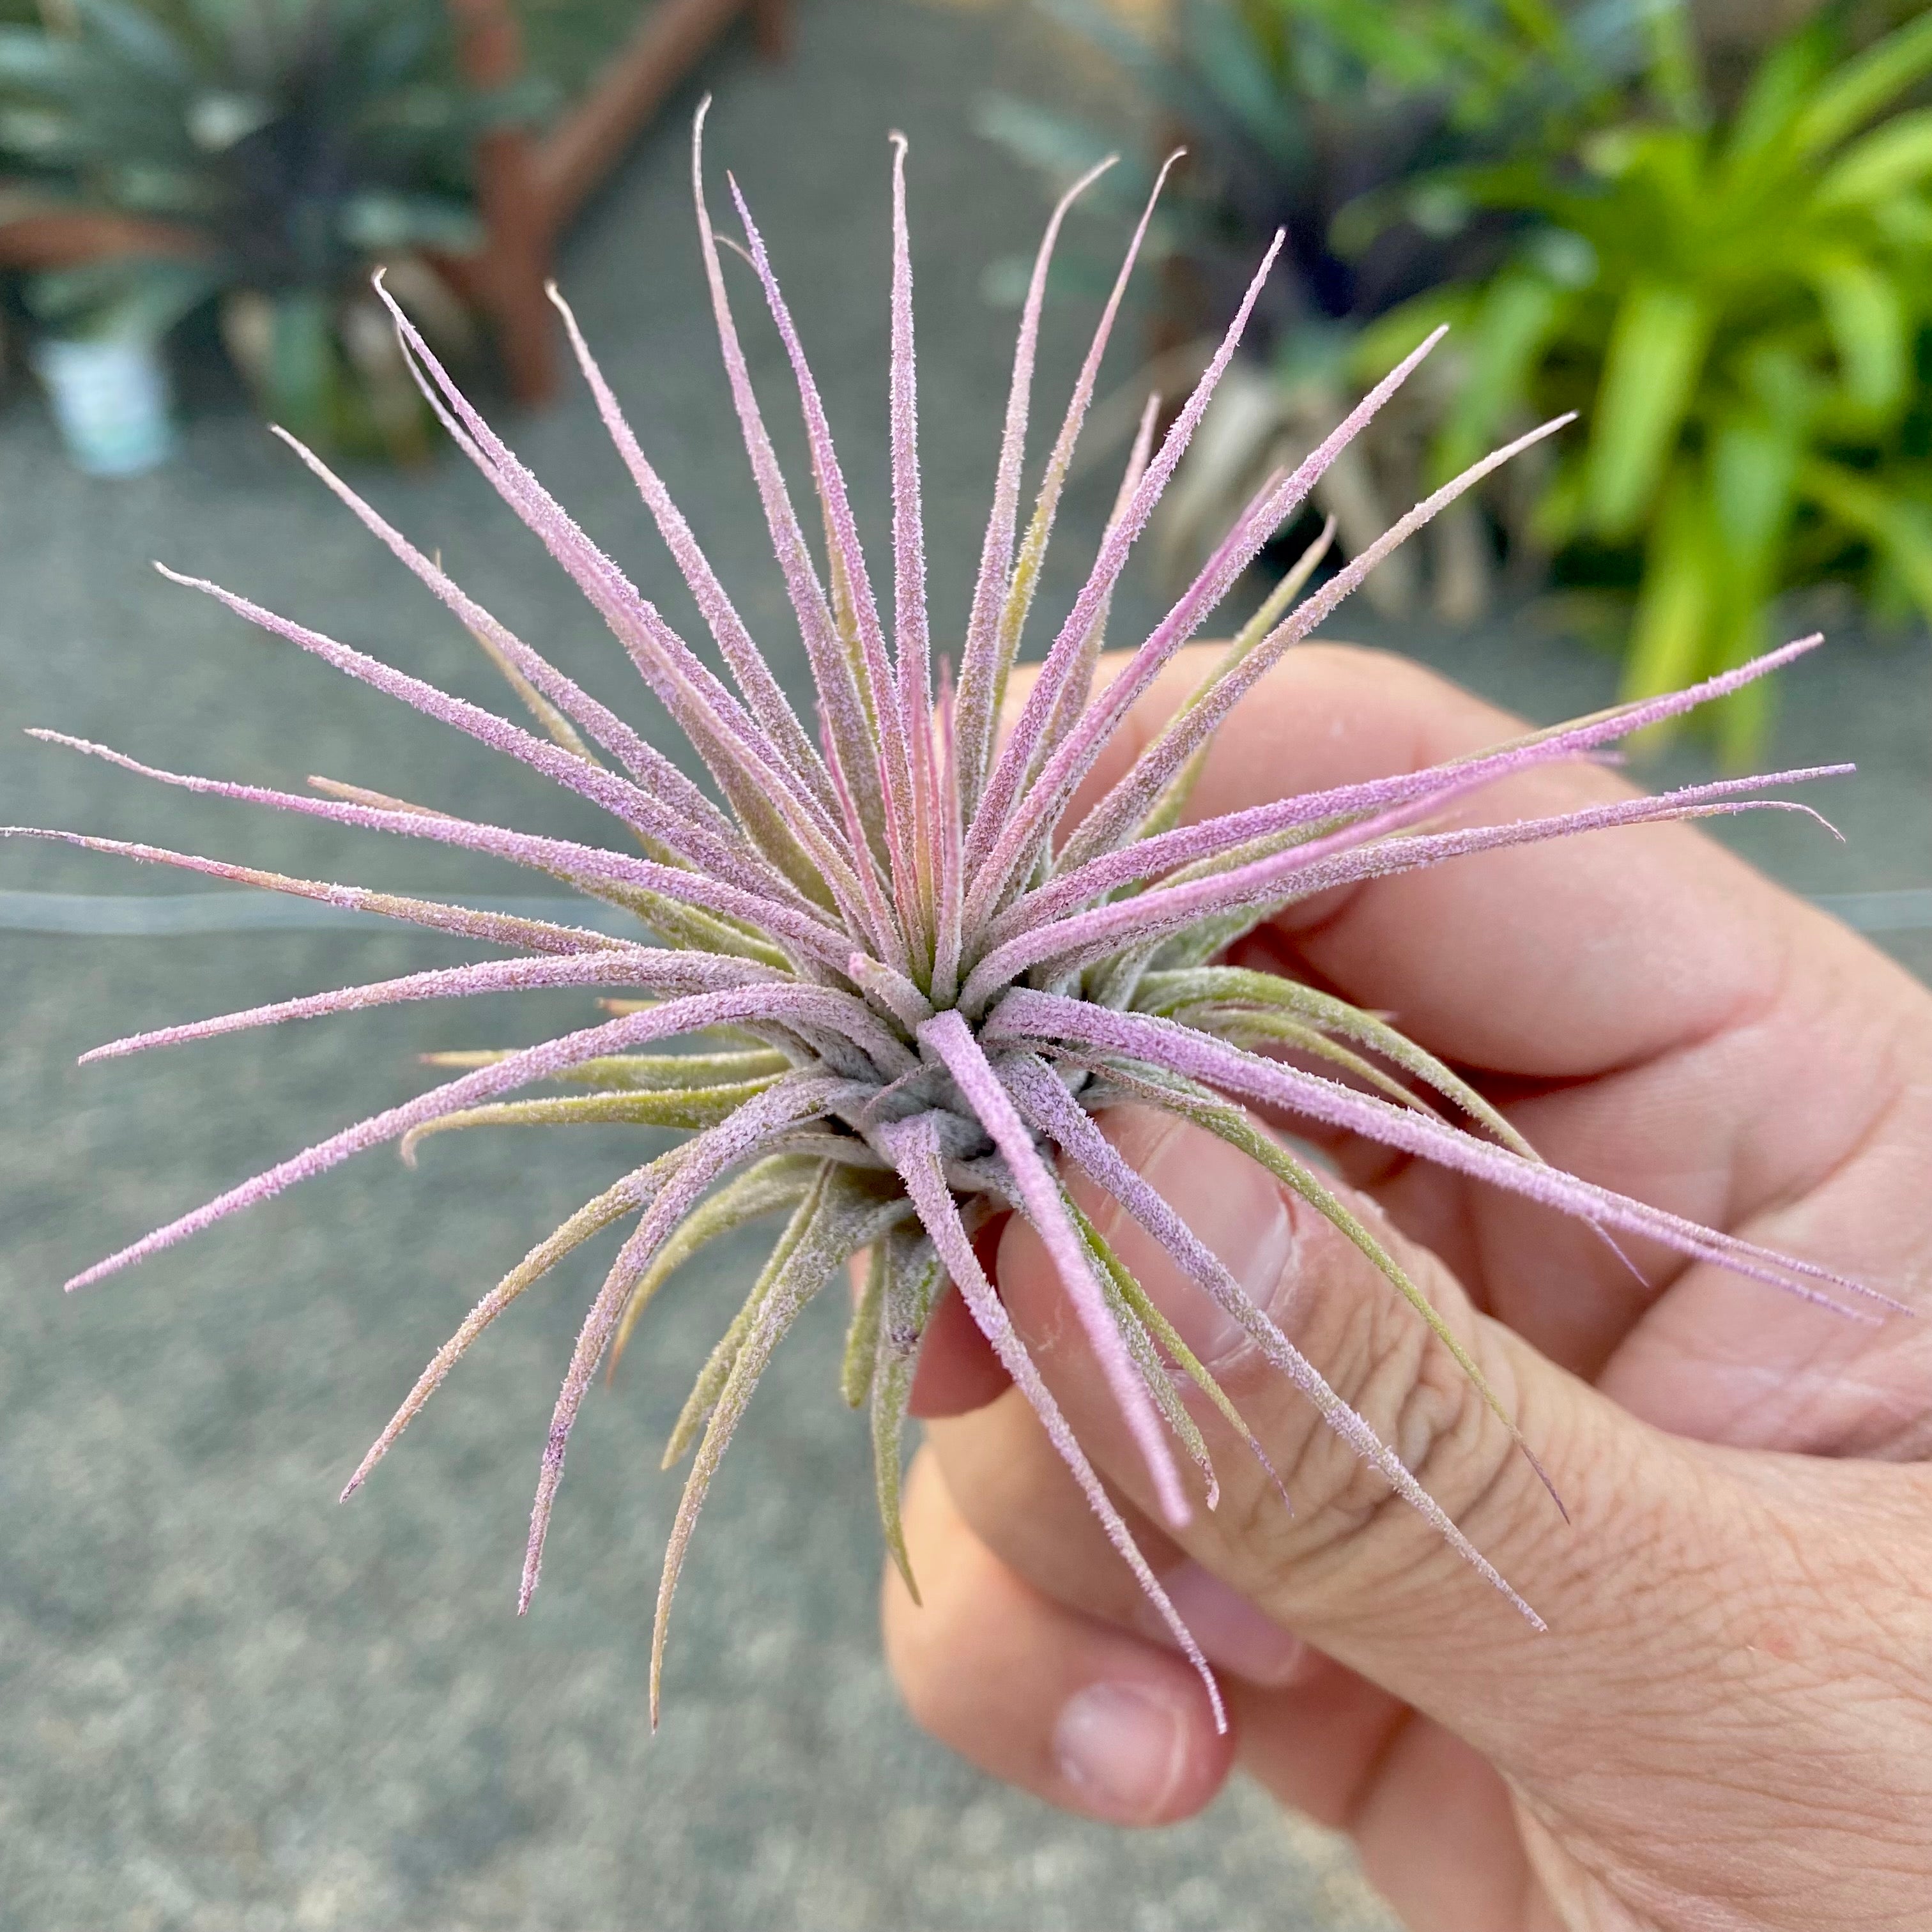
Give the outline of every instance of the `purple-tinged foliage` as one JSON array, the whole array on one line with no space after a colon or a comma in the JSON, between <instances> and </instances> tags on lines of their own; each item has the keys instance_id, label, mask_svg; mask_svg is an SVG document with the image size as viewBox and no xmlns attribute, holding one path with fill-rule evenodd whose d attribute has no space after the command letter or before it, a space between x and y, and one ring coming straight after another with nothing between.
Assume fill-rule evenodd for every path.
<instances>
[{"instance_id":1,"label":"purple-tinged foliage","mask_svg":"<svg viewBox=\"0 0 1932 1932\"><path fill-rule=\"evenodd\" d=\"M1612 1231L1636 1234L1846 1312L1839 1294L1894 1305L1827 1268L1790 1258L1627 1198L1539 1161L1504 1119L1449 1070L1382 1020L1285 977L1213 963L1274 911L1316 892L1475 852L1598 827L1769 807L1805 808L1747 795L1846 767L1709 784L1552 818L1435 832L1426 823L1498 779L1618 739L1742 686L1815 646L1814 638L1676 694L1596 716L1450 764L1184 823L1189 788L1216 725L1286 650L1309 634L1388 550L1549 424L1441 489L1309 596L1327 535L1238 634L1193 696L1077 823L1069 808L1129 707L1227 595L1430 344L1363 402L1299 468L1270 478L1165 618L1097 693L1094 688L1112 593L1231 356L1275 255L1258 268L1240 313L1195 390L1156 442L1151 403L1086 583L1003 741L997 728L1074 448L1148 215L1135 232L1021 528L1021 480L1044 287L1056 235L1090 174L1055 209L1041 244L1020 328L988 524L955 685L936 658L926 594L904 146L896 136L892 166L890 626L875 596L826 418L761 236L736 184L743 255L783 341L802 404L825 537L823 575L766 434L740 341L694 131L694 177L705 268L738 421L815 685L816 716L801 719L622 416L568 308L557 304L597 407L712 636L728 684L590 540L470 406L400 310L391 304L404 355L454 441L583 590L698 756L716 792L682 774L629 722L587 696L297 445L297 454L478 638L540 728L536 732L212 586L164 574L592 800L611 814L631 849L530 836L324 780L314 796L154 771L88 742L38 734L161 782L337 822L438 841L536 870L635 916L634 942L600 932L294 878L128 842L40 835L371 911L507 949L514 956L329 992L138 1035L96 1048L89 1060L374 1004L568 986L620 994L608 1018L529 1049L432 1056L454 1077L333 1135L86 1270L70 1286L98 1280L347 1158L389 1141L409 1158L424 1136L456 1127L621 1121L692 1137L618 1179L539 1244L475 1309L422 1376L349 1483L364 1480L470 1344L518 1297L605 1228L636 1220L584 1321L543 1452L519 1606L526 1606L573 1423L664 1277L708 1241L758 1216L789 1217L746 1299L701 1372L672 1437L667 1464L695 1445L657 1605L652 1674L655 1719L666 1622L688 1538L718 1461L774 1348L806 1303L868 1252L842 1377L848 1400L868 1409L890 1549L912 1581L898 1524L900 1440L916 1353L938 1297L955 1287L1177 1639L1218 1693L986 1276L974 1238L998 1215L1022 1214L1040 1233L1168 1522L1218 1492L1184 1384L1262 1454L1210 1372L1193 1355L1066 1191L1076 1170L1113 1198L1307 1397L1324 1421L1534 1624L1535 1616L1159 1195L1121 1160L1094 1116L1126 1100L1160 1106L1240 1147L1354 1241L1424 1319L1494 1407L1473 1361L1318 1169L1256 1125L1240 1103L1256 1102L1438 1163ZM508 1098L541 1082L579 1090Z\"/></svg>"}]
</instances>

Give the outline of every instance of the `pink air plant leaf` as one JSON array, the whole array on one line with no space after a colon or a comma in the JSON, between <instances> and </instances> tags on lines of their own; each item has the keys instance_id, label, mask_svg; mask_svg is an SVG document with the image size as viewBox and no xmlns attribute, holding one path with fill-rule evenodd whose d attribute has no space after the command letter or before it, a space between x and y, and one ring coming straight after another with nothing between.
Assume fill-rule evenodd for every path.
<instances>
[{"instance_id":1,"label":"pink air plant leaf","mask_svg":"<svg viewBox=\"0 0 1932 1932\"><path fill-rule=\"evenodd\" d=\"M1187 822L1187 790L1220 724L1407 534L1550 424L1438 490L1321 583L1331 524L1206 678L1077 823L1069 810L1136 700L1250 568L1432 344L1432 337L1298 466L1271 478L1111 682L1095 676L1114 588L1240 340L1280 238L1258 265L1222 342L1164 436L1150 399L1090 568L1003 742L998 728L1042 560L1130 274L1155 210L1148 202L1085 353L1023 529L1020 497L1048 268L1082 178L1054 209L1036 259L1019 332L970 608L940 625L956 666L935 647L920 477L908 144L893 136L884 368L890 440L890 600L876 592L803 336L744 196L730 182L743 244L719 237L704 193L701 108L692 134L700 251L732 400L813 689L796 710L628 422L568 305L552 291L596 409L690 593L719 668L680 636L502 442L393 303L401 352L429 403L510 510L569 574L710 784L676 765L639 724L590 695L472 600L439 566L298 444L298 458L479 642L535 728L447 693L239 595L167 572L270 634L447 724L601 808L612 821L608 843L545 838L325 779L308 793L158 771L119 752L54 732L34 734L121 769L207 795L484 854L638 919L635 938L284 875L164 848L63 832L23 833L380 914L508 955L200 1018L109 1042L88 1060L411 1000L571 988L607 1014L536 1046L428 1056L454 1077L318 1141L83 1271L92 1283L370 1148L478 1126L588 1121L692 1132L670 1153L644 1159L536 1246L481 1301L422 1372L343 1493L374 1470L460 1356L514 1301L584 1244L620 1221L635 1223L584 1318L548 1433L518 1598L527 1608L540 1570L566 1446L599 1366L621 1352L666 1276L717 1234L782 1208L790 1215L768 1261L698 1377L670 1445L695 1453L660 1588L651 1674L653 1722L673 1593L702 1498L777 1342L820 1289L868 1250L868 1283L852 1318L842 1381L846 1400L868 1414L888 1550L916 1594L899 1523L900 1436L922 1337L950 1284L1048 1436L1126 1562L1222 1709L1205 1663L986 1276L975 1239L1016 1212L1037 1231L1159 1511L1172 1525L1220 1493L1197 1401L1267 1460L1225 1394L1074 1202L1074 1174L1109 1196L1212 1300L1328 1426L1534 1628L1540 1619L1174 1210L1114 1150L1095 1114L1112 1102L1162 1107L1238 1148L1336 1226L1502 1414L1472 1360L1320 1173L1249 1117L1252 1105L1366 1138L1580 1220L1606 1238L1637 1235L1859 1320L1884 1318L1900 1305L1821 1262L1778 1253L1550 1167L1479 1090L1383 1017L1274 974L1213 962L1242 933L1300 897L1518 844L1750 809L1810 808L1766 794L1849 770L1840 765L1726 780L1550 817L1496 818L1483 805L1495 782L1563 760L1601 759L1623 737L1741 688L1814 647L1804 638L1693 688L1534 734L1480 755ZM760 299L776 329L802 414L823 555L814 554L769 436L737 331L732 278Z\"/></svg>"}]
</instances>

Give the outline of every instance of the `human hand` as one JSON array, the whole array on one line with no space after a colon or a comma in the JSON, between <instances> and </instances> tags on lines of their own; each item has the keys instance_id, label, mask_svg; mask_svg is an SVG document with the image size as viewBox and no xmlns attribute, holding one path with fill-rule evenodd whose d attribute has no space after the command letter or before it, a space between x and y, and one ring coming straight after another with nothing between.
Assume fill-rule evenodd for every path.
<instances>
[{"instance_id":1,"label":"human hand","mask_svg":"<svg viewBox=\"0 0 1932 1932\"><path fill-rule=\"evenodd\" d=\"M1201 1683L1170 1647L1034 1418L950 1296L926 1340L914 1406L932 1420L908 1486L904 1527L924 1608L889 1570L883 1605L888 1656L915 1717L981 1768L1076 1812L1128 1824L1172 1821L1205 1805L1238 1762L1287 1806L1353 1834L1370 1876L1418 1932L1932 1928L1932 1322L1849 1320L1709 1266L1625 1243L1642 1282L1587 1227L1360 1142L1324 1142L1387 1240L1502 1394L1569 1510L1566 1523L1511 1439L1408 1307L1334 1228L1220 1141L1166 1118L1124 1108L1106 1118L1111 1136L1546 1620L1536 1634L1345 1448L1122 1213L1077 1179L1071 1190L1243 1411L1292 1497L1294 1514L1237 1437L1201 1409L1222 1492L1178 1538L1156 1526L1141 1467L1036 1239L1010 1222L997 1251L1000 1292L1048 1381L1222 1678L1233 1727L1217 1737ZM1617 1190L1932 1305L1932 994L1874 950L1686 826L1666 824L1495 852L1294 906L1255 940L1267 964L1336 988L1473 1076L1547 1159ZM1518 723L1400 659L1313 645L1291 656L1226 725L1194 802L1201 816L1462 754L1514 735ZM1529 772L1480 796L1469 816L1492 820L1588 804L1624 789L1612 773L1581 764ZM1102 788L1202 671L1185 653L1121 730Z\"/></svg>"}]
</instances>

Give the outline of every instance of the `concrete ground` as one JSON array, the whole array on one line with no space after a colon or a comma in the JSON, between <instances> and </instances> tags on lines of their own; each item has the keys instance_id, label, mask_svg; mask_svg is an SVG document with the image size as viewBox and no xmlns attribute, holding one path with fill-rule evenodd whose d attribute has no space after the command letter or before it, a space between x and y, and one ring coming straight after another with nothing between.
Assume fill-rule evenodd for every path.
<instances>
[{"instance_id":1,"label":"concrete ground","mask_svg":"<svg viewBox=\"0 0 1932 1932\"><path fill-rule=\"evenodd\" d=\"M668 1292L613 1393L587 1406L532 1616L511 1613L531 1486L554 1390L601 1254L567 1270L494 1330L362 1497L338 1511L334 1492L421 1364L506 1264L617 1171L625 1144L602 1131L438 1142L413 1174L385 1158L352 1165L86 1294L62 1298L65 1275L323 1130L418 1090L422 1049L528 1040L580 1011L562 998L375 1013L87 1070L75 1054L115 1033L461 957L430 936L304 930L140 939L0 933L7 1011L0 1126L0 1928L24 1932L638 1928L1270 1932L1385 1924L1341 1852L1239 1786L1192 1825L1136 1838L1067 1820L978 1777L914 1732L880 1670L872 1609L878 1557L862 1432L835 1396L838 1323L809 1321L781 1357L712 1496L680 1599L660 1735L644 1718L650 1606L676 1491L657 1448L754 1253L736 1245ZM149 557L212 576L487 703L499 701L472 646L218 387L205 385L180 462L136 483L88 484L65 468L38 403L16 396L0 422L0 818L137 836L305 874L454 893L528 890L494 867L171 794L16 735L41 722L123 746L158 764L289 784L316 770L532 825L598 836L596 823L490 758L154 578ZM927 489L938 608L961 609L989 474L1010 325L978 299L980 266L1030 242L1038 193L968 126L977 88L1054 86L1040 41L1012 14L805 0L795 59L772 70L734 45L712 60L713 167L736 169L771 238L844 442L862 520L881 526L887 129L911 133ZM789 638L708 336L685 175L686 97L574 236L564 280L640 432L761 634ZM1790 679L1777 757L1858 756L1870 774L1837 801L1847 852L1782 826L1747 827L1764 862L1810 891L1923 886L1932 872L1932 662L1924 646L1853 641ZM626 675L594 617L474 477L452 460L423 479L371 477L368 490L513 626L616 700ZM686 608L583 398L513 427L532 464L674 614ZM1610 667L1524 627L1411 642L1540 718L1600 703ZM176 892L190 883L56 848L8 845L0 889L80 893ZM1098 476L1079 488L1046 597L1064 602L1106 506ZM1064 392L1081 340L1076 314L1049 341L1045 393ZM1136 579L1116 608L1120 634L1149 619L1155 586ZM1894 942L1925 970L1924 935Z\"/></svg>"}]
</instances>

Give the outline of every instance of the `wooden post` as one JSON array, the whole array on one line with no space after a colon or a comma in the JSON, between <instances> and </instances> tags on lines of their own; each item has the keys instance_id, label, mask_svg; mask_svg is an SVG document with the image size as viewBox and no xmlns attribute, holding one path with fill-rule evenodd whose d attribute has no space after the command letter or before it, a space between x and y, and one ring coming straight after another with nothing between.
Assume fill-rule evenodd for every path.
<instances>
[{"instance_id":1,"label":"wooden post","mask_svg":"<svg viewBox=\"0 0 1932 1932\"><path fill-rule=\"evenodd\" d=\"M550 274L556 217L544 192L536 137L526 128L494 128L478 140L476 158L478 200L487 236L483 252L464 276L496 326L498 350L514 396L524 405L535 406L552 399L559 382L555 315L544 290ZM513 82L523 69L520 34L506 0L448 0L458 33L461 70L470 83L484 89Z\"/></svg>"},{"instance_id":2,"label":"wooden post","mask_svg":"<svg viewBox=\"0 0 1932 1932\"><path fill-rule=\"evenodd\" d=\"M789 54L790 39L790 0L750 0L754 42L760 58L775 62L784 59Z\"/></svg>"},{"instance_id":3,"label":"wooden post","mask_svg":"<svg viewBox=\"0 0 1932 1932\"><path fill-rule=\"evenodd\" d=\"M545 194L560 223L567 220L614 166L654 111L747 7L747 0L653 0L631 38L608 60L593 88L543 142L538 161ZM750 0L751 9L758 17L772 10L775 0Z\"/></svg>"},{"instance_id":4,"label":"wooden post","mask_svg":"<svg viewBox=\"0 0 1932 1932\"><path fill-rule=\"evenodd\" d=\"M476 193L486 240L476 256L439 258L439 264L493 325L499 352L515 400L532 406L554 396L560 377L558 321L545 293L559 232L619 159L645 122L736 19L748 12L758 51L766 58L782 58L788 40L790 0L654 0L629 41L610 58L589 94L542 138L524 127L501 127L481 137L476 156ZM192 232L116 215L36 209L11 216L0 208L0 263L35 267L62 266L131 251L193 255L204 245ZM520 37L508 0L446 0L457 32L461 72L472 85L488 90L512 83L524 70Z\"/></svg>"},{"instance_id":5,"label":"wooden post","mask_svg":"<svg viewBox=\"0 0 1932 1932\"><path fill-rule=\"evenodd\" d=\"M20 197L24 211L10 218L0 216L0 265L35 271L80 266L122 255L140 255L188 261L203 257L211 251L205 237L190 228L110 212L34 206Z\"/></svg>"}]
</instances>

